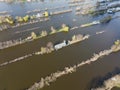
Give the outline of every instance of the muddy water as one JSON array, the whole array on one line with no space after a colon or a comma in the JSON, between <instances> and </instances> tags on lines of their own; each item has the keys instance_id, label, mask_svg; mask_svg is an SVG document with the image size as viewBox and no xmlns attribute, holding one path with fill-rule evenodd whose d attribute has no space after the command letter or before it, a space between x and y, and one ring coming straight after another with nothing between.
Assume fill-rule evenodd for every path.
<instances>
[{"instance_id":1,"label":"muddy water","mask_svg":"<svg viewBox=\"0 0 120 90\"><path fill-rule=\"evenodd\" d=\"M116 87L111 90L118 90L120 89Z\"/></svg>"},{"instance_id":2,"label":"muddy water","mask_svg":"<svg viewBox=\"0 0 120 90\"><path fill-rule=\"evenodd\" d=\"M46 37L37 40L13 47L5 49L0 51L0 63L14 59L39 50L41 46L45 46L48 41L56 42L61 41L65 39L69 39L73 36L72 35L80 33L83 34L87 34L94 35L89 38L89 39L84 41L64 48L58 51L53 52L50 54L35 56L30 57L21 61L2 67L0 67L0 90L24 90L40 80L42 78L40 77L45 77L58 70L62 70L67 66L71 66L75 64L79 63L90 58L94 54L92 53L97 53L102 50L109 49L111 45L112 45L114 40L119 39L120 39L120 24L119 26L120 21L119 19L115 19L110 22L110 23L102 25L98 25L90 27L77 29L73 31L71 31L67 33L60 33ZM94 86L95 82L92 82L95 80L105 76L107 74L113 72L116 68L120 68L120 52L116 53L110 55L100 59L94 63L80 68L79 69L78 71L72 74L66 75L60 78L55 82L51 84L51 86L43 88L43 90L90 90L90 88ZM71 27L81 25L79 24L90 22L94 20L101 17L95 17L93 18L89 16L75 16L74 10L72 13L70 13L59 15L54 16L50 18L50 21L46 22L29 25L18 28L11 30L0 32L0 41L4 41L8 40L15 39L22 37L23 38L29 35L31 31L18 34L15 34L16 31L25 30L30 28L39 27L41 28L33 31L37 33L44 29L49 31L50 30L50 26L52 25L56 28L60 28L61 23L65 23ZM95 32L99 31L103 31L101 30L107 31L104 33L99 35L95 35ZM34 7L34 5L31 7L34 8L38 6L37 5ZM26 6L26 3L22 5ZM6 6L10 6L7 3ZM13 4L9 4L13 6L15 5ZM120 15L118 12L116 15ZM74 22L73 19L77 19ZM62 3L58 1L57 3ZM39 6L40 1L39 3L37 3ZM24 9L19 8L22 10ZM44 3L43 8L45 4Z\"/></svg>"}]
</instances>

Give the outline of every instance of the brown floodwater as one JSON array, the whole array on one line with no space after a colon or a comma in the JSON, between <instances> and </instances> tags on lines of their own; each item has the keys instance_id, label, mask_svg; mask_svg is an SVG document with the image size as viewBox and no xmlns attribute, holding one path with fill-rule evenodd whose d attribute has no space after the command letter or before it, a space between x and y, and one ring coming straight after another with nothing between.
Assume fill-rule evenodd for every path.
<instances>
[{"instance_id":1,"label":"brown floodwater","mask_svg":"<svg viewBox=\"0 0 120 90\"><path fill-rule=\"evenodd\" d=\"M119 90L119 88L115 87L111 90Z\"/></svg>"},{"instance_id":2,"label":"brown floodwater","mask_svg":"<svg viewBox=\"0 0 120 90\"><path fill-rule=\"evenodd\" d=\"M97 53L103 50L109 49L115 40L120 39L120 21L119 19L115 19L110 22L110 23L106 24L93 26L84 28L80 28L69 32L67 33L60 33L42 38L34 41L12 47L6 49L0 50L0 63L2 63L6 61L9 61L22 56L32 53L36 51L39 51L41 46L45 46L49 41L55 43L59 41L71 39L71 37L75 34L88 34L92 35L90 38L82 42L74 44L69 46L53 52L49 54L34 56L25 59L2 67L0 67L0 90L24 90L32 85L36 82L40 81L41 77L45 77L59 70L63 70L65 68L63 67L71 66L91 58L94 53ZM63 76L58 79L54 82L48 87L45 87L41 90L91 90L89 89L95 86L95 81L97 82L100 78L105 77L108 73L112 73L117 67L117 70L120 70L120 52L117 52L104 57L99 59L99 60L89 65L86 65L78 69L77 72ZM64 23L72 27L80 25L80 24L90 22L99 18L103 16L98 17L84 16L75 16L75 12L71 12L73 13L70 13L58 15L51 17L50 21L25 26L11 30L0 32L0 41L4 41L13 39L17 39L21 37L23 38L29 35L30 35L31 31L18 34L15 34L16 31L25 30L35 27L39 27L41 28L34 31L37 33L44 29L50 31L50 26L52 25L56 28L60 28L61 24ZM94 34L99 31L107 31L102 34L96 35ZM119 15L119 11L118 13L115 15ZM73 19L77 19L74 22ZM118 89L112 89L115 90L120 90Z\"/></svg>"}]
</instances>

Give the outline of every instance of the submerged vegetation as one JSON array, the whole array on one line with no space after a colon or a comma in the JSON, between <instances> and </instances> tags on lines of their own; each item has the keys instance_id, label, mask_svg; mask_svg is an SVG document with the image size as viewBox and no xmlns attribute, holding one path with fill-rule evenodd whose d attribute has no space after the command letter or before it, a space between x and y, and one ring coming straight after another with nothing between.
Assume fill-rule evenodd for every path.
<instances>
[{"instance_id":1,"label":"submerged vegetation","mask_svg":"<svg viewBox=\"0 0 120 90\"><path fill-rule=\"evenodd\" d=\"M91 35L86 35L84 36L80 34L76 35L75 34L72 38L72 40L62 40L64 41L60 43L55 45L53 43L49 42L47 45L47 47L41 47L41 48L40 52L36 52L35 54L37 55L42 54L42 55L48 53L50 53L55 50L58 50L69 45L82 41L89 38L90 36Z\"/></svg>"},{"instance_id":2,"label":"submerged vegetation","mask_svg":"<svg viewBox=\"0 0 120 90\"><path fill-rule=\"evenodd\" d=\"M24 59L30 57L34 55L40 55L52 53L54 51L60 49L69 45L75 44L75 43L86 40L87 39L91 36L90 35L86 35L84 36L80 34L76 35L75 34L72 38L72 40L65 41L65 39L63 42L56 45L55 46L52 42L48 42L46 46L45 47L41 47L39 52L38 50L37 52L33 53L20 57L13 60L11 60L7 62L0 64L0 67L5 66L12 63L23 60Z\"/></svg>"},{"instance_id":3,"label":"submerged vegetation","mask_svg":"<svg viewBox=\"0 0 120 90\"><path fill-rule=\"evenodd\" d=\"M108 16L100 20L101 23L107 23L111 21L112 17L110 16Z\"/></svg>"},{"instance_id":4,"label":"submerged vegetation","mask_svg":"<svg viewBox=\"0 0 120 90\"><path fill-rule=\"evenodd\" d=\"M30 33L32 34L24 39L20 39L22 38L16 40L12 40L4 42L0 42L0 49L3 49L14 46L28 42L32 41L36 39L37 39L50 35L55 34L61 32L67 32L71 29L67 26L68 25L62 24L61 29L57 30L53 28L55 27L51 27L51 31L49 34L46 30L42 30L40 33L40 35L36 35L36 33L32 32Z\"/></svg>"},{"instance_id":5,"label":"submerged vegetation","mask_svg":"<svg viewBox=\"0 0 120 90\"><path fill-rule=\"evenodd\" d=\"M31 15L26 15L22 17L20 16L16 16L15 18L10 15L9 15L3 16L5 15L1 16L0 17L0 31L2 31L10 28L14 28L25 25L36 23L44 21L48 21L50 16L61 14L71 12L73 11L70 9L66 10L65 10L53 12L49 13L49 12L45 10L43 13L39 13Z\"/></svg>"},{"instance_id":6,"label":"submerged vegetation","mask_svg":"<svg viewBox=\"0 0 120 90\"><path fill-rule=\"evenodd\" d=\"M94 90L112 90L112 88L117 87L119 87L120 89L120 74L116 75L111 78L109 78L109 79L104 81L104 85L95 89L91 89Z\"/></svg>"},{"instance_id":7,"label":"submerged vegetation","mask_svg":"<svg viewBox=\"0 0 120 90\"><path fill-rule=\"evenodd\" d=\"M51 74L51 75L44 77L46 78L41 78L40 82L36 83L33 85L28 89L26 90L34 90L41 89L46 86L50 86L51 83L54 82L59 78L65 75L70 74L76 72L77 69L85 65L90 64L93 62L97 61L98 59L99 61L99 58L106 56L114 52L114 49L108 49L110 50L105 50L101 51L97 54L95 54L91 57L93 58L91 58L76 65L69 67L65 67L63 71L58 71L54 73ZM108 85L109 88L103 89L95 89L98 90L112 90L110 89L109 89L111 87L119 84L120 82L119 81L120 77L117 75L118 76L114 77L116 82L114 83L115 82L111 83L112 82L109 83L109 81L107 81ZM114 45L111 47L116 46L117 47L117 51L119 51L120 49L120 43L118 46Z\"/></svg>"},{"instance_id":8,"label":"submerged vegetation","mask_svg":"<svg viewBox=\"0 0 120 90\"><path fill-rule=\"evenodd\" d=\"M25 56L20 57L13 60L7 61L9 62L5 62L1 64L0 63L0 67L5 66L12 63L23 60L24 59L25 59L34 55L40 55L52 53L53 51L58 50L64 47L66 47L73 44L83 41L90 38L90 34L89 36L88 34L84 36L85 35L79 34L77 35L73 35L71 39L72 40L63 40L63 42L58 44L55 44L55 46L52 42L48 42L46 46L45 47L41 47L40 50L41 51L34 52L30 54L25 55ZM104 31L99 31L101 32L96 32L96 35L104 33Z\"/></svg>"}]
</instances>

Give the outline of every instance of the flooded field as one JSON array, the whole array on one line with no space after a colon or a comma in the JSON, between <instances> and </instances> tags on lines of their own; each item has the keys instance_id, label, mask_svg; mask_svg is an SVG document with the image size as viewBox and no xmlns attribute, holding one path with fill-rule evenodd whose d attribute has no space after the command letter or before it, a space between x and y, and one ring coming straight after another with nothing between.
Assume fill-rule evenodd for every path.
<instances>
[{"instance_id":1,"label":"flooded field","mask_svg":"<svg viewBox=\"0 0 120 90\"><path fill-rule=\"evenodd\" d=\"M111 47L116 40L120 40L120 18L114 18L108 23L99 24L91 25L91 22L100 20L104 17L108 15L108 14L99 15L95 16L89 15L76 15L76 8L79 8L80 5L84 5L81 7L84 8L86 4L81 0L80 4L73 6L69 0L37 0L39 1L27 2L0 2L0 12L2 12L1 16L5 14L2 13L7 10L7 14L10 14L14 19L17 15L22 17L26 15L26 14L31 15L35 15L39 12L42 13L47 10L51 15L47 19L49 18L49 20L45 20L46 18L42 18L43 21L41 21L37 18L33 21L36 23L31 23L23 25L20 24L20 26L12 28L14 25L10 26L10 28L0 31L0 40L1 44L0 55L0 90L39 90L39 89L30 89L34 84L37 87L39 87L37 83L41 83L40 90L90 90L102 86L104 81L115 75L120 73L120 52L115 52L111 51ZM57 50L54 50L50 52L45 52L42 54L41 46L45 48L49 41L54 44L58 43L64 40L71 41L70 43L63 47ZM31 35L31 32L33 32L38 36L46 29L47 35L40 37L36 39L29 40L25 39ZM64 31L60 31L63 24L67 25L70 29L68 32ZM14 45L10 44L10 42L7 44L3 42L16 40L20 39L21 41ZM52 25L55 28L57 32L53 34L50 34ZM120 16L120 12L115 12L117 13L111 14L112 17L116 17ZM75 36L81 34L81 38L75 39L77 41L73 42ZM102 55L100 52L105 50L109 50ZM120 88L115 87L111 90L119 90ZM91 26L85 26L86 23L90 23ZM84 35L90 35L85 40ZM96 0L91 0L94 4ZM2 48L2 45L7 46L4 48ZM98 57L95 60L94 56ZM68 13L67 10L71 10ZM63 11L67 11L64 14ZM36 19L39 22L35 22ZM56 12L59 13L61 14L56 14ZM40 54L38 52L41 50Z\"/></svg>"}]
</instances>

